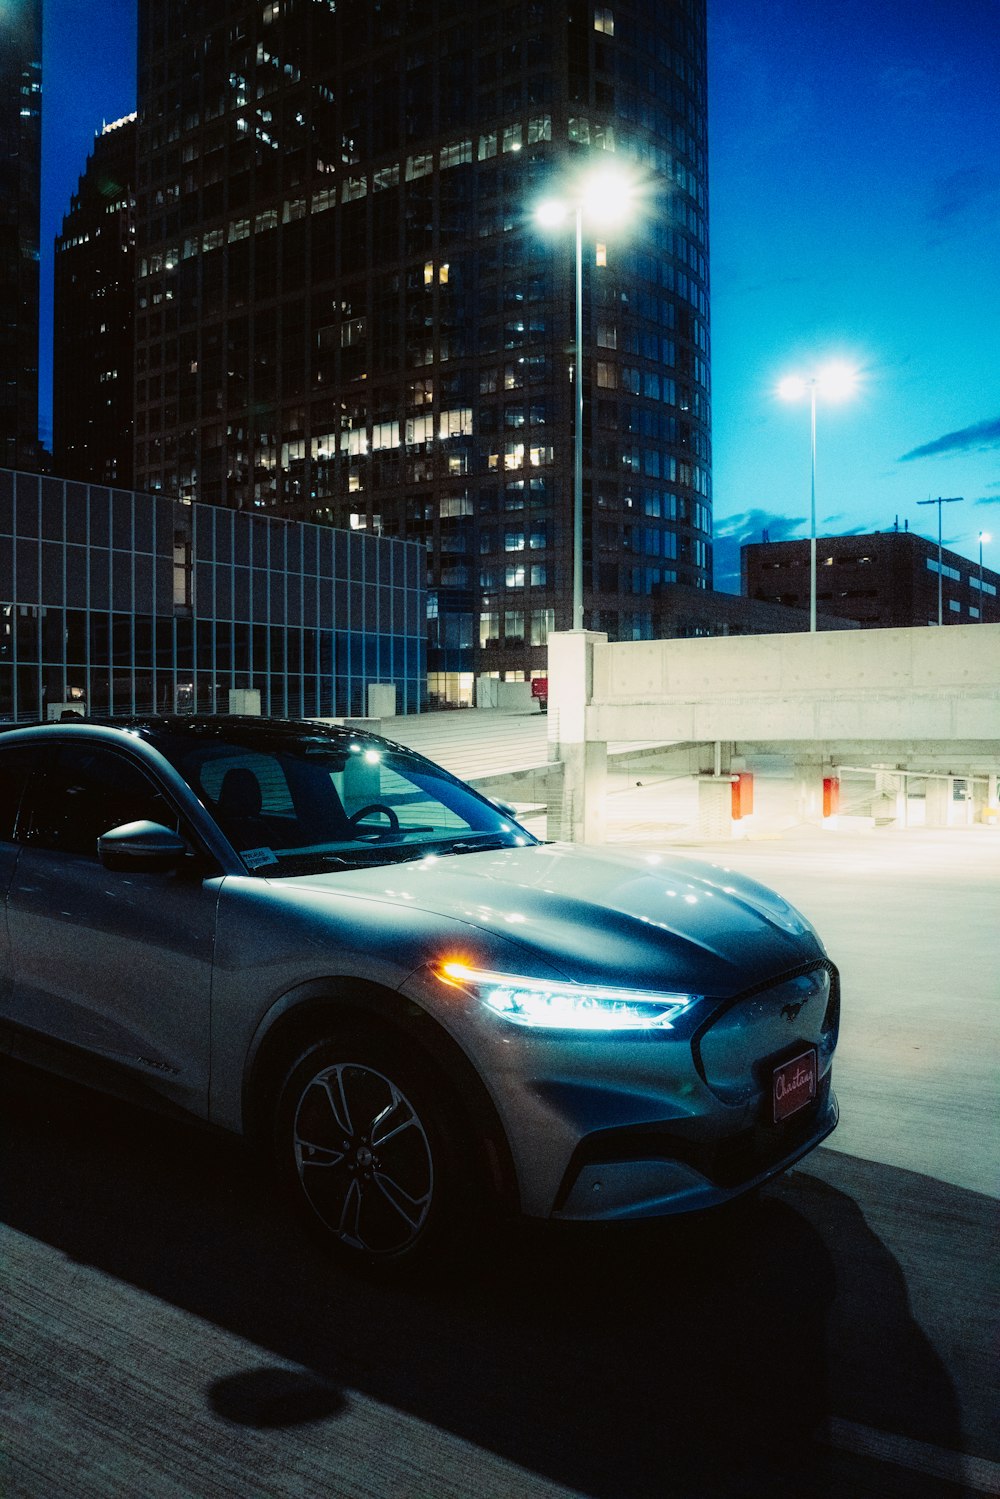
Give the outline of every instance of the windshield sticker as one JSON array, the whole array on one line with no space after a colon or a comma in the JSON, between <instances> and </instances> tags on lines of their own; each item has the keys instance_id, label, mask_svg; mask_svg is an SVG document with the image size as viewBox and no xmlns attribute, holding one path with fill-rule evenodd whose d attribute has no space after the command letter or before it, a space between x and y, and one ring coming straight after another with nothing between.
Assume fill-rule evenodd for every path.
<instances>
[{"instance_id":1,"label":"windshield sticker","mask_svg":"<svg viewBox=\"0 0 1000 1499\"><path fill-rule=\"evenodd\" d=\"M276 854L267 846L240 851L240 856L249 869L255 869L267 865L279 863Z\"/></svg>"}]
</instances>

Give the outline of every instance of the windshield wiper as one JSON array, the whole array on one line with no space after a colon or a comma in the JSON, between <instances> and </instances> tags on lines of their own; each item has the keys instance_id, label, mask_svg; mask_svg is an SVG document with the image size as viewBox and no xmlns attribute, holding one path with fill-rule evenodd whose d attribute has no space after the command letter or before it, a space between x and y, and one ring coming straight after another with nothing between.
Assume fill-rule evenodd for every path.
<instances>
[{"instance_id":1,"label":"windshield wiper","mask_svg":"<svg viewBox=\"0 0 1000 1499\"><path fill-rule=\"evenodd\" d=\"M279 863L266 865L253 872L274 877L320 874L332 869L368 869L415 860L426 856L426 849L419 846L410 845L403 847L359 847L349 856L331 853L318 853L290 859L280 859Z\"/></svg>"},{"instance_id":2,"label":"windshield wiper","mask_svg":"<svg viewBox=\"0 0 1000 1499\"><path fill-rule=\"evenodd\" d=\"M518 846L513 842L513 835L502 833L485 833L471 838L461 838L448 845L442 852L449 853L466 853Z\"/></svg>"}]
</instances>

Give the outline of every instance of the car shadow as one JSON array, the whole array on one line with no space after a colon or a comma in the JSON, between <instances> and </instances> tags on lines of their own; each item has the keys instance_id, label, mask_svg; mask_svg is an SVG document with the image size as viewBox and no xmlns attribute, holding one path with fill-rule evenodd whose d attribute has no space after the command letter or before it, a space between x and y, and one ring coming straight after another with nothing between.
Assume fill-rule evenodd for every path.
<instances>
[{"instance_id":1,"label":"car shadow","mask_svg":"<svg viewBox=\"0 0 1000 1499\"><path fill-rule=\"evenodd\" d=\"M518 1226L433 1278L374 1284L338 1268L271 1199L239 1142L134 1109L4 1062L0 1210L9 1226L274 1353L278 1368L247 1373L221 1368L201 1396L221 1419L262 1430L336 1418L355 1389L594 1498L839 1496L848 1491L829 1440L831 1416L954 1451L962 1446L958 1406L946 1369L911 1314L904 1275L852 1196L800 1170L756 1199L700 1218L601 1228ZM914 1481L878 1493L924 1494Z\"/></svg>"}]
</instances>

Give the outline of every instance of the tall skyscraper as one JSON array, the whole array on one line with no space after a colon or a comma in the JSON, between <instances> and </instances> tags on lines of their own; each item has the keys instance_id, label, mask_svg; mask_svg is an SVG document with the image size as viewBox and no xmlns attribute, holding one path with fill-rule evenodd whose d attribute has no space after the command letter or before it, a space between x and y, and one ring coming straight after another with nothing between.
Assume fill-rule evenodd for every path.
<instances>
[{"instance_id":1,"label":"tall skyscraper","mask_svg":"<svg viewBox=\"0 0 1000 1499\"><path fill-rule=\"evenodd\" d=\"M133 470L134 222L134 187L136 172L136 118L134 114L102 127L56 241L53 358L53 466L60 477L131 487Z\"/></svg>"},{"instance_id":2,"label":"tall skyscraper","mask_svg":"<svg viewBox=\"0 0 1000 1499\"><path fill-rule=\"evenodd\" d=\"M677 580L705 588L711 577L708 259L704 1L479 0L349 0L301 5L289 0L140 0L136 482L197 500L425 540L428 561L429 685L433 701L469 701L475 673L531 674L544 669L547 630L572 625L576 262L574 224L546 233L534 217L541 199L576 194L584 172L613 165L632 174L634 211L628 223L605 230L584 219L581 256L584 622L619 639L655 636L662 591Z\"/></svg>"},{"instance_id":3,"label":"tall skyscraper","mask_svg":"<svg viewBox=\"0 0 1000 1499\"><path fill-rule=\"evenodd\" d=\"M0 466L34 469L38 458L38 375L41 130L41 0L8 0L0 6Z\"/></svg>"}]
</instances>

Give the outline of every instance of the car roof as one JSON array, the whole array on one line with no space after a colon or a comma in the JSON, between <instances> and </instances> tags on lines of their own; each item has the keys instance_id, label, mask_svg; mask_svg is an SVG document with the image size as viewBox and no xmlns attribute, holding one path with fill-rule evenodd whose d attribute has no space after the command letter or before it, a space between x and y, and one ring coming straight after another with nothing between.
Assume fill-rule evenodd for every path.
<instances>
[{"instance_id":1,"label":"car roof","mask_svg":"<svg viewBox=\"0 0 1000 1499\"><path fill-rule=\"evenodd\" d=\"M118 730L140 737L155 746L166 739L186 739L190 742L231 741L246 747L278 748L282 742L299 741L304 737L328 741L333 749L360 743L387 747L412 756L413 751L362 726L323 723L315 720L278 719L247 715L150 714L103 718L75 715L55 720L0 725L0 735L31 730L31 737L52 735L89 737L93 730Z\"/></svg>"}]
</instances>

